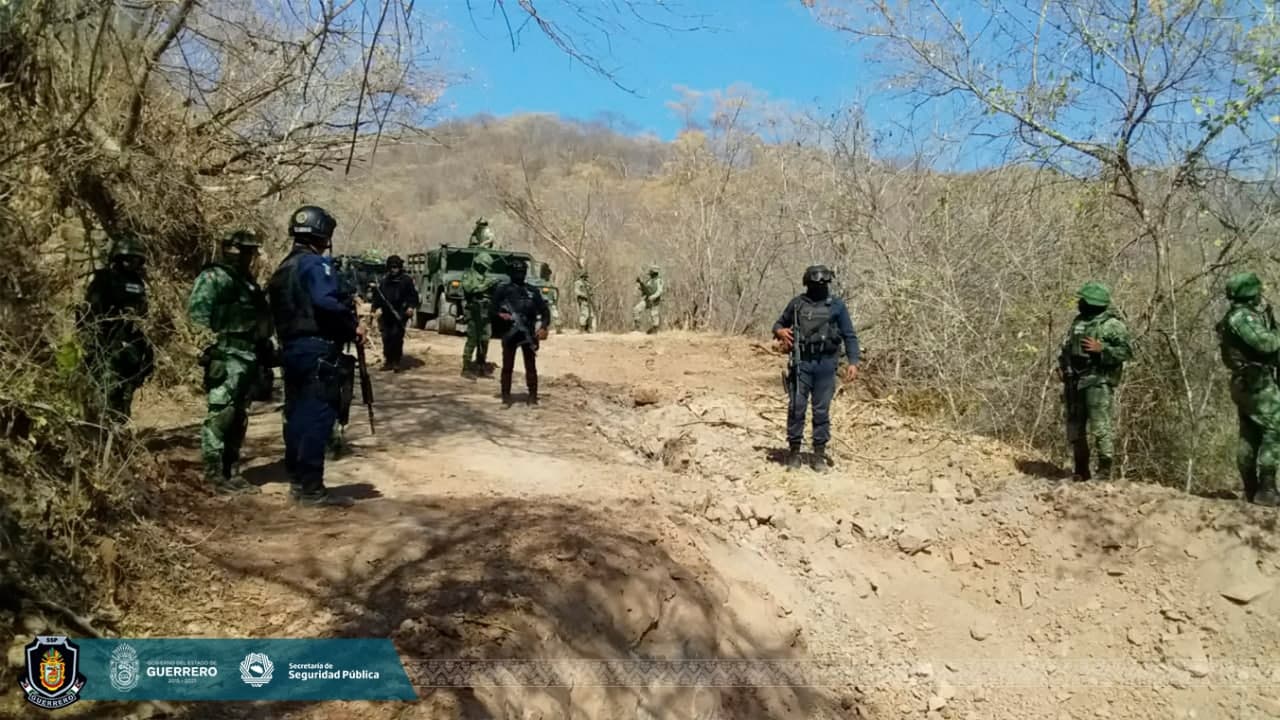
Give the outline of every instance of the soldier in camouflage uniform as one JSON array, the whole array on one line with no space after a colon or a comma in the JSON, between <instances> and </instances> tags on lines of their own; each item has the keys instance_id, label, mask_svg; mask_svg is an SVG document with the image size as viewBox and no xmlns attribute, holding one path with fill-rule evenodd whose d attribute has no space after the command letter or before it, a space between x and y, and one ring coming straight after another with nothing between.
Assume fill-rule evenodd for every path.
<instances>
[{"instance_id":1,"label":"soldier in camouflage uniform","mask_svg":"<svg viewBox=\"0 0 1280 720\"><path fill-rule=\"evenodd\" d=\"M487 354L491 335L490 304L496 279L487 273L493 263L493 257L487 253L481 252L476 255L471 266L464 274L461 284L465 299L466 323L466 341L464 347L462 374L488 373Z\"/></svg>"},{"instance_id":2,"label":"soldier in camouflage uniform","mask_svg":"<svg viewBox=\"0 0 1280 720\"><path fill-rule=\"evenodd\" d=\"M1269 306L1263 300L1261 281L1254 273L1238 273L1227 280L1225 293L1231 305L1217 327L1222 360L1231 373L1231 396L1238 409L1239 435L1237 462L1247 501L1264 506L1280 506L1280 495L1276 487L1277 466L1280 462L1280 388L1276 380L1277 354L1280 349L1280 334Z\"/></svg>"},{"instance_id":3,"label":"soldier in camouflage uniform","mask_svg":"<svg viewBox=\"0 0 1280 720\"><path fill-rule=\"evenodd\" d=\"M1098 458L1097 474L1105 479L1111 476L1114 452L1112 419L1114 391L1120 380L1124 363L1131 358L1130 336L1126 324L1110 310L1110 290L1102 283L1088 282L1078 290L1078 313L1062 346L1059 358L1059 370L1064 383L1064 402L1068 440L1072 448L1075 480L1091 479L1091 445Z\"/></svg>"},{"instance_id":4,"label":"soldier in camouflage uniform","mask_svg":"<svg viewBox=\"0 0 1280 720\"><path fill-rule=\"evenodd\" d=\"M205 479L220 493L257 493L259 489L242 478L238 471L241 448L248 422L248 410L255 396L260 397L265 374L274 363L271 316L266 297L252 274L252 266L262 244L252 232L237 231L223 241L223 259L205 267L195 281L188 303L188 313L192 322L215 333L217 339L202 352L201 363L205 369L204 386L208 394L208 408L201 432L201 445Z\"/></svg>"},{"instance_id":5,"label":"soldier in camouflage uniform","mask_svg":"<svg viewBox=\"0 0 1280 720\"><path fill-rule=\"evenodd\" d=\"M587 270L582 269L574 284L574 292L578 310L578 329L582 332L593 333L596 329L597 318L593 302L593 295L594 289L591 284Z\"/></svg>"},{"instance_id":6,"label":"soldier in camouflage uniform","mask_svg":"<svg viewBox=\"0 0 1280 720\"><path fill-rule=\"evenodd\" d=\"M480 217L477 221L468 241L468 247L475 247L494 248L494 235L486 219Z\"/></svg>"},{"instance_id":7,"label":"soldier in camouflage uniform","mask_svg":"<svg viewBox=\"0 0 1280 720\"><path fill-rule=\"evenodd\" d=\"M660 326L660 307L665 287L660 270L657 266L649 266L647 278L643 276L636 278L642 297L633 308L633 325L636 330L640 329L643 316L647 311L649 324L646 329L646 333L656 333Z\"/></svg>"},{"instance_id":8,"label":"soldier in camouflage uniform","mask_svg":"<svg viewBox=\"0 0 1280 720\"><path fill-rule=\"evenodd\" d=\"M139 323L148 310L144 255L140 241L132 235L124 235L115 239L110 249L108 266L94 272L86 292L86 303L77 320L90 372L99 392L91 413L108 422L119 422L130 417L134 392L154 371L154 349Z\"/></svg>"}]
</instances>

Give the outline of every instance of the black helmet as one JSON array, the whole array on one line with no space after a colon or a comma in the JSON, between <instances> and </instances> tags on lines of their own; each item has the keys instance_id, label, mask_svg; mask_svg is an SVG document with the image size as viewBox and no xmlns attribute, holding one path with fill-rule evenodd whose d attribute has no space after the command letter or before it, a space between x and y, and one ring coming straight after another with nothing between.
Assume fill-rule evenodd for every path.
<instances>
[{"instance_id":1,"label":"black helmet","mask_svg":"<svg viewBox=\"0 0 1280 720\"><path fill-rule=\"evenodd\" d=\"M386 259L386 266L388 269L397 268L404 269L404 260L399 256L393 254Z\"/></svg>"},{"instance_id":2,"label":"black helmet","mask_svg":"<svg viewBox=\"0 0 1280 720\"><path fill-rule=\"evenodd\" d=\"M813 265L806 269L801 282L806 285L817 284L828 284L832 282L834 278L834 274L829 268L824 265Z\"/></svg>"},{"instance_id":3,"label":"black helmet","mask_svg":"<svg viewBox=\"0 0 1280 720\"><path fill-rule=\"evenodd\" d=\"M312 244L318 241L328 244L332 237L337 224L335 219L326 211L320 207L308 205L298 208L291 217L289 228L289 236L295 240Z\"/></svg>"}]
</instances>

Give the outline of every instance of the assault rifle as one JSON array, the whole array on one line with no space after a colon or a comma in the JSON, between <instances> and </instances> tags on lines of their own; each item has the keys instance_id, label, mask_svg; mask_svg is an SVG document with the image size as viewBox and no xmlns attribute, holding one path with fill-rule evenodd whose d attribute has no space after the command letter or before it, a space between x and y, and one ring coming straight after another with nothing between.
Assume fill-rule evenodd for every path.
<instances>
[{"instance_id":1,"label":"assault rifle","mask_svg":"<svg viewBox=\"0 0 1280 720\"><path fill-rule=\"evenodd\" d=\"M361 395L362 403L366 406L371 435L376 433L374 411L374 395L371 380L367 366L364 343L358 340L354 343L356 347L357 365L360 379Z\"/></svg>"},{"instance_id":2,"label":"assault rifle","mask_svg":"<svg viewBox=\"0 0 1280 720\"><path fill-rule=\"evenodd\" d=\"M499 313L510 316L510 327L503 336L514 338L518 345L531 345L536 351L538 344L537 334L530 329L524 316L514 310L509 301L504 301L499 307Z\"/></svg>"}]
</instances>

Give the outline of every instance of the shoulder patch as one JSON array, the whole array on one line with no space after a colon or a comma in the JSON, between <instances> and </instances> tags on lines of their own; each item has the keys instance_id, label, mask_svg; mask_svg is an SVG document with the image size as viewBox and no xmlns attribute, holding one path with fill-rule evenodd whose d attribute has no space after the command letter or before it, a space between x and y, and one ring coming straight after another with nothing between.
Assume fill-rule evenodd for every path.
<instances>
[{"instance_id":1,"label":"shoulder patch","mask_svg":"<svg viewBox=\"0 0 1280 720\"><path fill-rule=\"evenodd\" d=\"M326 276L332 276L332 266L328 263L323 263L324 271Z\"/></svg>"}]
</instances>

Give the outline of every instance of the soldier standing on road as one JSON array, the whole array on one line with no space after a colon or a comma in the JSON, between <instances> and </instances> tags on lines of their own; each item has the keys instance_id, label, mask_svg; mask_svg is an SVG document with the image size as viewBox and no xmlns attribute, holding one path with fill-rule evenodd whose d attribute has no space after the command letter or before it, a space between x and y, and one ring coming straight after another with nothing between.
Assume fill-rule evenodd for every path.
<instances>
[{"instance_id":1,"label":"soldier standing on road","mask_svg":"<svg viewBox=\"0 0 1280 720\"><path fill-rule=\"evenodd\" d=\"M420 301L419 295L412 279L404 273L404 260L397 255L391 255L386 262L387 272L375 288L372 304L373 310L380 311L379 326L382 338L384 358L383 370L400 371L403 352L403 344L407 324Z\"/></svg>"},{"instance_id":2,"label":"soldier standing on road","mask_svg":"<svg viewBox=\"0 0 1280 720\"><path fill-rule=\"evenodd\" d=\"M260 489L241 478L238 467L242 444L248 424L248 410L255 396L262 397L264 373L270 373L274 355L270 311L266 297L254 277L252 267L261 246L257 236L247 231L236 231L226 238L222 245L222 259L205 267L196 279L188 302L188 313L192 322L216 333L216 340L202 352L201 363L204 368L204 387L208 394L207 413L201 431L201 445L205 479L219 493L257 493Z\"/></svg>"},{"instance_id":3,"label":"soldier standing on road","mask_svg":"<svg viewBox=\"0 0 1280 720\"><path fill-rule=\"evenodd\" d=\"M1261 282L1255 273L1246 272L1230 276L1225 287L1230 307L1217 326L1222 360L1231 373L1231 396L1238 410L1239 432L1237 463L1247 501L1259 505L1280 507L1280 494L1276 486L1277 467L1280 463L1280 390L1276 378L1280 333L1270 308L1263 298Z\"/></svg>"},{"instance_id":4,"label":"soldier standing on road","mask_svg":"<svg viewBox=\"0 0 1280 720\"><path fill-rule=\"evenodd\" d=\"M493 322L502 339L501 395L504 405L511 405L511 389L514 361L517 348L522 352L528 393L528 403L535 406L538 402L538 380L536 364L536 354L540 341L547 339L547 327L550 320L549 309L540 292L526 284L527 264L523 259L514 259L510 265L509 272L510 282L499 286L495 291L493 302Z\"/></svg>"},{"instance_id":5,"label":"soldier standing on road","mask_svg":"<svg viewBox=\"0 0 1280 720\"><path fill-rule=\"evenodd\" d=\"M636 278L642 297L633 308L633 326L636 330L640 329L643 315L647 312L649 324L645 331L651 334L657 332L660 326L660 307L665 288L660 269L655 265L649 267L647 277L643 276Z\"/></svg>"},{"instance_id":6,"label":"soldier standing on road","mask_svg":"<svg viewBox=\"0 0 1280 720\"><path fill-rule=\"evenodd\" d=\"M574 283L574 292L578 310L578 328L580 332L595 333L597 319L593 303L593 288L590 282L587 270L583 268Z\"/></svg>"},{"instance_id":7,"label":"soldier standing on road","mask_svg":"<svg viewBox=\"0 0 1280 720\"><path fill-rule=\"evenodd\" d=\"M1087 480L1091 478L1091 448L1098 455L1097 472L1103 479L1110 479L1113 465L1113 405L1114 391L1121 378L1124 363L1132 356L1127 325L1110 310L1111 296L1108 288L1099 282L1087 282L1077 292L1078 312L1060 352L1059 367L1064 383L1064 403L1068 440L1072 447L1074 480Z\"/></svg>"},{"instance_id":8,"label":"soldier standing on road","mask_svg":"<svg viewBox=\"0 0 1280 720\"><path fill-rule=\"evenodd\" d=\"M142 329L140 320L147 315L148 307L144 256L141 244L135 236L128 234L116 238L109 249L109 266L94 272L86 291L86 305L77 320L92 380L96 383L97 394L92 414L107 422L117 423L131 417L133 394L154 371L154 348Z\"/></svg>"},{"instance_id":9,"label":"soldier standing on road","mask_svg":"<svg viewBox=\"0 0 1280 720\"><path fill-rule=\"evenodd\" d=\"M473 373L488 374L487 354L491 333L491 304L493 288L497 281L487 273L493 263L493 256L481 251L475 257L470 268L465 272L461 282L464 298L466 321L466 339L464 347L462 374L467 375Z\"/></svg>"},{"instance_id":10,"label":"soldier standing on road","mask_svg":"<svg viewBox=\"0 0 1280 720\"><path fill-rule=\"evenodd\" d=\"M468 247L482 247L492 249L494 246L494 235L486 219L480 217L477 221L469 238L468 243Z\"/></svg>"},{"instance_id":11,"label":"soldier standing on road","mask_svg":"<svg viewBox=\"0 0 1280 720\"><path fill-rule=\"evenodd\" d=\"M811 400L813 409L812 432L814 455L811 465L815 471L826 472L832 464L826 450L830 437L830 405L835 392L840 349L844 349L848 363L844 375L846 382L856 379L860 354L859 342L847 308L842 299L831 295L830 288L834 275L824 264L806 268L802 280L806 290L788 304L773 327L773 332L787 351L798 348L798 361L790 365L787 380L789 395L787 430L788 454L785 462L790 470L801 467L800 451L803 439L806 413Z\"/></svg>"},{"instance_id":12,"label":"soldier standing on road","mask_svg":"<svg viewBox=\"0 0 1280 720\"><path fill-rule=\"evenodd\" d=\"M365 332L352 308L341 296L333 268L321 255L330 244L337 221L323 209L311 205L299 208L291 218L289 233L294 242L293 249L272 276L268 289L275 327L281 341L285 384L285 464L290 476L292 498L304 505L349 505L349 500L331 495L324 486L325 449L339 408L341 388L348 370L340 360L343 343L364 341Z\"/></svg>"}]
</instances>

